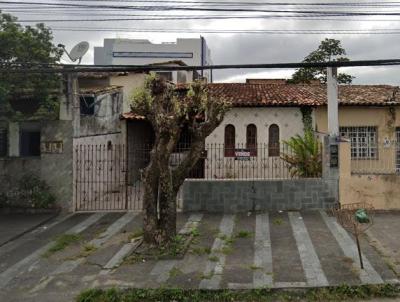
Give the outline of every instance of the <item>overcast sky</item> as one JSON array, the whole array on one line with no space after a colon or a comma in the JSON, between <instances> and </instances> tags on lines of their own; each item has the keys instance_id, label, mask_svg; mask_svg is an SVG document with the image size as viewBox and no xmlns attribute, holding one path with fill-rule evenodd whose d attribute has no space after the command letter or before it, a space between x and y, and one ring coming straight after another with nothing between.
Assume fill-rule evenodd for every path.
<instances>
[{"instance_id":1,"label":"overcast sky","mask_svg":"<svg viewBox=\"0 0 400 302\"><path fill-rule=\"evenodd\" d=\"M400 35L300 35L236 34L202 34L206 39L209 46L214 64L272 63L277 62L299 62L309 53L318 47L320 41L326 37L340 39L350 59L354 60L381 59L391 59L400 57ZM347 29L363 30L368 29L400 29L400 16L379 17L353 17L352 21L313 20L273 19L196 20L148 21L80 22L45 22L49 27L77 27L84 26L105 28L110 27L129 28L196 29L238 29L242 30L251 29L324 29L328 30ZM102 46L104 38L145 38L155 42L173 41L179 37L199 37L200 33L192 34L187 34L103 32L71 32L54 30L55 43L64 43L68 50L77 43L83 40L89 41L91 48L82 63L93 64L93 46ZM0 4L0 8L15 15L21 20L56 19L84 19L108 17L103 15L112 13L105 9L94 13L89 9L73 9L79 13L61 9L44 11L39 9L34 10L32 6L25 6L28 10L19 12L15 5ZM351 68L343 70L357 77L353 83L368 84L400 84L400 67L365 67ZM294 70L224 70L214 72L214 80L220 82L242 82L247 78L289 78ZM143 14L149 13L158 14L173 15L198 14L210 15L210 13L188 12L166 12L168 13L126 11L121 11L116 13ZM350 8L345 11L382 11L400 12L400 6L392 8L365 8L361 10ZM147 5L133 1L120 2L115 1L105 2L98 1L97 3L116 4ZM56 3L67 3L67 0L54 1L48 0L43 0L39 2ZM393 21L360 21L369 19L382 20L386 18ZM86 1L76 1L68 3L94 3ZM316 0L307 2L318 2L323 3L327 1ZM29 2L29 0L17 0L16 2ZM336 0L335 2L350 2L342 0ZM63 62L68 62L68 58L64 58ZM301 1L285 1L294 3ZM263 0L248 0L252 2ZM233 14L224 12L219 14ZM365 1L356 1L362 4ZM95 14L104 14L96 17ZM237 0L243 2L247 0Z\"/></svg>"}]
</instances>

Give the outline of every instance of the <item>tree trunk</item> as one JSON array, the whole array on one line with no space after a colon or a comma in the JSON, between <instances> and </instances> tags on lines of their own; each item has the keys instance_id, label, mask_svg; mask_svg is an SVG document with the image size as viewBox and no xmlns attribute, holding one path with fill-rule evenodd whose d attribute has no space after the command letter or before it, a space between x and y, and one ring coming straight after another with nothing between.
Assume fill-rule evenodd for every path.
<instances>
[{"instance_id":1,"label":"tree trunk","mask_svg":"<svg viewBox=\"0 0 400 302\"><path fill-rule=\"evenodd\" d=\"M151 153L151 161L145 172L144 183L144 222L143 229L145 242L149 244L158 246L167 244L173 239L176 234L176 193L173 189L172 177L169 162L170 152L165 148L166 144L162 139L154 148Z\"/></svg>"},{"instance_id":2,"label":"tree trunk","mask_svg":"<svg viewBox=\"0 0 400 302\"><path fill-rule=\"evenodd\" d=\"M158 168L155 163L155 161L151 161L149 166L146 168L143 181L144 189L143 204L144 202L144 212L143 225L144 241L150 244L157 244L155 239L157 235L158 225L158 217L157 206L159 173Z\"/></svg>"}]
</instances>

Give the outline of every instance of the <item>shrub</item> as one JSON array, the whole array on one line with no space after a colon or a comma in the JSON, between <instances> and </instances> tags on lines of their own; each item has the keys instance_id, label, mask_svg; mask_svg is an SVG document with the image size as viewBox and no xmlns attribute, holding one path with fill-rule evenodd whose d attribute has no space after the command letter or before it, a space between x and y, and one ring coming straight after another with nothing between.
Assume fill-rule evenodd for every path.
<instances>
[{"instance_id":1,"label":"shrub","mask_svg":"<svg viewBox=\"0 0 400 302\"><path fill-rule=\"evenodd\" d=\"M56 201L54 195L50 194L49 187L45 182L41 180L36 176L31 174L27 174L20 178L16 185L10 185L9 189L7 193L0 193L0 207L30 208L40 208L45 209L54 207Z\"/></svg>"},{"instance_id":2,"label":"shrub","mask_svg":"<svg viewBox=\"0 0 400 302\"><path fill-rule=\"evenodd\" d=\"M289 165L290 172L292 176L305 177L320 177L322 174L322 169L321 144L312 131L306 131L304 136L297 135L284 142L284 144L289 147L287 148L292 151L285 154L285 153L281 156Z\"/></svg>"}]
</instances>

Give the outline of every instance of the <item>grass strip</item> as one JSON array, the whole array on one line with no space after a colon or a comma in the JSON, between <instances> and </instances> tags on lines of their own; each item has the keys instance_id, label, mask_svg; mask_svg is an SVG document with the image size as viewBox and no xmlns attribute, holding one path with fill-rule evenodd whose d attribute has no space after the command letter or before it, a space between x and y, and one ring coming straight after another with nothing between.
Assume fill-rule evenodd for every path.
<instances>
[{"instance_id":1,"label":"grass strip","mask_svg":"<svg viewBox=\"0 0 400 302\"><path fill-rule=\"evenodd\" d=\"M77 302L112 302L121 301L125 302L148 301L162 301L191 302L216 301L220 302L237 301L251 302L280 301L345 301L357 299L388 298L400 297L400 287L390 284L383 284L381 285L367 285L353 286L343 285L335 287L331 287L308 289L295 289L291 290L273 289L233 290L188 290L173 288L145 289L119 289L113 288L105 290L99 289L91 289L83 291L76 299Z\"/></svg>"}]
</instances>

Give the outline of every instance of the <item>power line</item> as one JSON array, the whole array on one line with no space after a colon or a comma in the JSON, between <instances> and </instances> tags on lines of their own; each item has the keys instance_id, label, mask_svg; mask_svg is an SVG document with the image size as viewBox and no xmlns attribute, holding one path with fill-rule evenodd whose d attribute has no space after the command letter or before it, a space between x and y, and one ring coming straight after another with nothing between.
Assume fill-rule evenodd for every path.
<instances>
[{"instance_id":1,"label":"power line","mask_svg":"<svg viewBox=\"0 0 400 302\"><path fill-rule=\"evenodd\" d=\"M182 1L172 0L144 0L140 1L118 0L86 0L82 1L74 0L64 0L65 4L66 5L71 4L71 2L98 2L102 3L107 2L116 3L114 2L122 3L147 3L145 4L154 3L164 3L187 4L192 4L215 5L226 5L230 6L235 5L240 5L249 6L253 5L274 6L321 6L325 7L328 6L341 7L339 6L348 7L388 7L400 5L400 1L393 1L385 2L379 1L357 2L328 2L324 3L318 2L299 2L295 3L291 2L270 2L260 1L256 2L234 1L195 1L197 0L190 1L180 0ZM11 2L14 4L21 4L28 3L30 2ZM64 3L58 2L59 3L64 4ZM47 3L50 5L52 3Z\"/></svg>"},{"instance_id":2,"label":"power line","mask_svg":"<svg viewBox=\"0 0 400 302\"><path fill-rule=\"evenodd\" d=\"M69 7L96 8L105 8L131 9L139 11L168 11L172 10L183 11L196 11L219 12L254 12L277 13L309 14L314 14L316 13L324 15L336 14L340 14L344 16L349 15L355 15L360 16L364 15L369 16L376 16L380 15L384 16L389 15L400 15L400 12L351 12L329 11L301 10L285 10L263 9L237 8L221 8L199 7L168 6L145 6L117 5L100 5L80 4L72 3L68 4L58 3L29 2L17 2L21 5L34 5ZM0 1L0 3L9 4L17 4L17 3L9 1Z\"/></svg>"},{"instance_id":3,"label":"power line","mask_svg":"<svg viewBox=\"0 0 400 302\"><path fill-rule=\"evenodd\" d=\"M340 30L339 29L333 30L318 29L290 30L254 30L250 29L246 30L226 30L222 29L218 30L212 29L161 29L151 28L147 29L139 28L102 28L68 27L52 27L51 29L54 31L88 32L140 32L147 33L151 32L164 33L199 33L222 34L229 34L233 33L240 34L302 34L300 35L309 34L324 34L347 35L360 34L375 35L379 34L396 35L400 34L400 28L387 29L361 30L350 30L346 29Z\"/></svg>"},{"instance_id":4,"label":"power line","mask_svg":"<svg viewBox=\"0 0 400 302\"><path fill-rule=\"evenodd\" d=\"M53 64L46 64L34 63L28 64L6 63L0 64L0 70L10 73L68 73L91 72L138 72L161 71L172 71L185 70L189 71L194 70L206 70L210 69L214 70L229 69L282 69L305 68L347 67L387 66L395 66L400 65L400 59L390 59L386 60L368 60L348 61L344 62L340 61L328 62L304 63L277 63L255 64L234 64L220 65L198 66L166 66L144 65L89 65Z\"/></svg>"}]
</instances>

